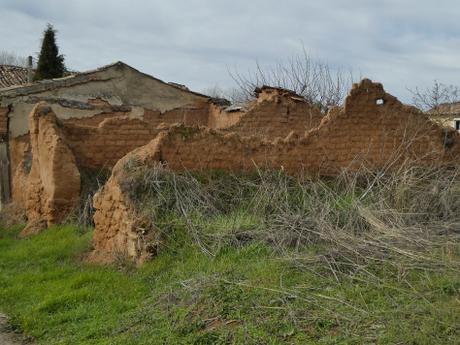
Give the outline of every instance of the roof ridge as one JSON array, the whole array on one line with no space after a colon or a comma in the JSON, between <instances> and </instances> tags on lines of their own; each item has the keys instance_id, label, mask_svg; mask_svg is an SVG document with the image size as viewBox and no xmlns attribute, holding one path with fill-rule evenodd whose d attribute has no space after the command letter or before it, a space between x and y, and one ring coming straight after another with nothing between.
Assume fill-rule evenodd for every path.
<instances>
[{"instance_id":1,"label":"roof ridge","mask_svg":"<svg viewBox=\"0 0 460 345\"><path fill-rule=\"evenodd\" d=\"M104 71L117 66L128 68L146 77L157 81L169 87L177 89L187 93L193 94L200 97L211 99L209 96L190 90L185 90L182 88L164 81L149 74L143 72L121 61L117 61L94 69L81 72L77 72L64 77L42 80L32 83L12 84L2 87L2 83L0 81L0 93L16 92L33 93L29 91L33 88L40 87L45 89L57 83L75 80L76 83L81 79L85 79L86 76L90 76L93 74Z\"/></svg>"},{"instance_id":2,"label":"roof ridge","mask_svg":"<svg viewBox=\"0 0 460 345\"><path fill-rule=\"evenodd\" d=\"M22 69L27 69L27 67L23 66L14 65L6 64L0 64L0 67L10 67Z\"/></svg>"}]
</instances>

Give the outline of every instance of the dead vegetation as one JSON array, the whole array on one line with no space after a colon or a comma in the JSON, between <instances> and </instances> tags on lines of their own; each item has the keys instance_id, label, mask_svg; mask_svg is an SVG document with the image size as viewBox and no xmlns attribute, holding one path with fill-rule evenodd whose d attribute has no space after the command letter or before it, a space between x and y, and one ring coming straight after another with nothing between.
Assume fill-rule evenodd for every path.
<instances>
[{"instance_id":1,"label":"dead vegetation","mask_svg":"<svg viewBox=\"0 0 460 345\"><path fill-rule=\"evenodd\" d=\"M341 105L355 79L352 72L339 68L334 68L326 62L313 59L304 49L301 53L285 61L281 61L274 65L266 66L257 61L254 70L246 73L239 71L230 71L230 75L238 87L236 92L238 96L235 98L235 92L229 96L233 101L238 100L238 103L244 103L254 98L254 90L265 85L287 89L291 90L300 95L313 104L318 105L324 113L329 107Z\"/></svg>"},{"instance_id":2,"label":"dead vegetation","mask_svg":"<svg viewBox=\"0 0 460 345\"><path fill-rule=\"evenodd\" d=\"M265 282L270 272L263 272L254 280L242 278L243 267L231 272L212 275L198 269L195 279L176 281L161 294L156 294L142 313L153 314L160 304L168 307L160 312L172 316L171 305L187 310L186 325L199 320L207 333L218 322L217 329L227 329L227 323L241 322L241 313L255 315L257 320L279 312L297 327L316 322L325 314L338 329L350 331L355 336L364 336L368 343L375 343L382 334L384 319L391 314L381 312L378 299L363 297L360 291L364 286L366 293L385 290L396 313L389 318L398 318L403 324L407 305L423 305L429 314L450 315L444 308L431 303L438 292L422 293L420 289L440 277L457 275L460 270L460 200L460 167L420 166L408 162L396 165L391 164L379 170L369 170L363 165L359 171L345 171L337 177L326 178L292 177L281 171L260 170L252 173L232 173L223 171L189 172L173 172L161 165L150 168L132 165L121 186L133 203L138 215L160 236L159 259L173 255L174 262L191 248L205 253L211 263L227 260L238 266L239 257L254 250L254 261L261 260L268 268L279 263L283 268L271 286ZM398 293L404 306L399 309L393 296ZM459 293L455 284L445 288L453 294ZM310 280L291 278L308 276ZM212 299L217 293L219 302Z\"/></svg>"},{"instance_id":3,"label":"dead vegetation","mask_svg":"<svg viewBox=\"0 0 460 345\"><path fill-rule=\"evenodd\" d=\"M373 171L363 167L357 172L344 172L337 177L316 179L292 177L278 171L259 171L253 174L235 174L219 171L205 173L173 172L159 165L154 168L135 167L123 182L122 187L136 206L139 216L147 220L154 230L160 232L163 245L168 246L174 229L183 227L198 246L207 254L213 256L226 246L241 246L250 242L261 242L269 245L280 260L288 261L297 267L315 271L319 274L332 274L339 281L342 274L349 276L358 272L373 275L367 267L382 263L387 263L404 272L414 269L443 270L459 270L460 264L455 258L455 244L460 237L460 167L446 168L432 166L421 168L411 164L403 164L398 169Z\"/></svg>"},{"instance_id":4,"label":"dead vegetation","mask_svg":"<svg viewBox=\"0 0 460 345\"><path fill-rule=\"evenodd\" d=\"M79 203L77 208L72 211L65 223L71 223L76 224L80 227L82 231L87 231L94 226L93 218L95 210L93 206L93 198L95 193L103 186L110 176L110 170L105 168L95 169L86 168L80 170L81 187Z\"/></svg>"},{"instance_id":5,"label":"dead vegetation","mask_svg":"<svg viewBox=\"0 0 460 345\"><path fill-rule=\"evenodd\" d=\"M409 89L409 91L412 95L412 102L414 106L433 115L440 115L447 112L448 113L453 111L449 108L453 108L455 104L459 102L460 98L460 87L453 85L445 84L435 80L432 85L424 89L420 88Z\"/></svg>"}]
</instances>

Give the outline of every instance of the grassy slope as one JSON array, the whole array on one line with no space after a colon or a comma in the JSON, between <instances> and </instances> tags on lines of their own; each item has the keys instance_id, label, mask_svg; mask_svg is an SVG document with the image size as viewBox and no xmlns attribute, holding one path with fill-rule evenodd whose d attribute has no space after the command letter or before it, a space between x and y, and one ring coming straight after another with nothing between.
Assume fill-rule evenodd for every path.
<instances>
[{"instance_id":1,"label":"grassy slope","mask_svg":"<svg viewBox=\"0 0 460 345\"><path fill-rule=\"evenodd\" d=\"M361 280L359 274L345 278L338 284L333 277L316 275L306 270L301 271L280 260L266 247L260 244L251 244L238 248L223 247L215 258L206 256L195 247L182 242L165 249L156 259L137 270L121 262L119 267L100 267L84 263L80 260L90 245L91 233L81 233L74 226L64 226L51 229L35 237L20 241L15 239L18 228L0 231L0 310L12 316L13 324L35 338L39 344L313 344L356 344L369 343L390 344L460 344L460 277L455 273L445 273L414 271L395 274L390 267L382 266L368 268L376 275L375 281Z\"/></svg>"}]
</instances>

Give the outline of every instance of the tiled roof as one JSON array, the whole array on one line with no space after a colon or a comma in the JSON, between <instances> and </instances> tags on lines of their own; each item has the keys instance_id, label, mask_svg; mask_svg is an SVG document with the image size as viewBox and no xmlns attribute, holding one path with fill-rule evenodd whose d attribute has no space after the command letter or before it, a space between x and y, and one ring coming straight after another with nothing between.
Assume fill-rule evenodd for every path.
<instances>
[{"instance_id":1,"label":"tiled roof","mask_svg":"<svg viewBox=\"0 0 460 345\"><path fill-rule=\"evenodd\" d=\"M0 88L4 88L15 85L21 85L27 83L27 77L28 73L27 68L23 67L7 65L0 65Z\"/></svg>"},{"instance_id":2,"label":"tiled roof","mask_svg":"<svg viewBox=\"0 0 460 345\"><path fill-rule=\"evenodd\" d=\"M210 100L209 96L200 93L185 89L176 83L170 84L152 76L141 72L134 68L118 60L117 62L97 68L93 70L82 72L67 72L64 77L46 80L36 81L30 84L27 83L27 69L23 68L25 72L24 78L20 85L3 86L2 82L0 80L0 95L7 97L16 97L45 91L65 86L69 86L79 84L90 82L97 81L96 74L110 69L129 68L144 77L155 80L168 86ZM13 66L0 66L1 67L11 67Z\"/></svg>"}]
</instances>

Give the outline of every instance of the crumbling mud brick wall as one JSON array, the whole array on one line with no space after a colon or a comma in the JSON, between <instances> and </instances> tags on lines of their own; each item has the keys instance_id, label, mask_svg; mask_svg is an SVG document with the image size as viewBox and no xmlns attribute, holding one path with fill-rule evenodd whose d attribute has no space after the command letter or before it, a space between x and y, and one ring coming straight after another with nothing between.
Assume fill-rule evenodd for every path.
<instances>
[{"instance_id":1,"label":"crumbling mud brick wall","mask_svg":"<svg viewBox=\"0 0 460 345\"><path fill-rule=\"evenodd\" d=\"M458 148L459 144L455 141L450 143L446 142L446 134L443 128L430 121L425 115L415 108L404 105L394 97L386 93L381 84L365 80L355 85L346 100L344 108L334 108L322 120L319 126L305 133L292 131L285 139L278 138L272 141L255 137L247 138L231 133L225 134L210 130L197 132L192 129L185 128L173 130L162 143L161 154L162 160L174 169L207 169L212 168L237 169L251 169L256 164L262 167L279 168L295 173L302 169L310 173L335 175L343 169L356 167L363 163L374 169L383 168L394 160L398 162L408 159L424 164L447 160Z\"/></svg>"},{"instance_id":2,"label":"crumbling mud brick wall","mask_svg":"<svg viewBox=\"0 0 460 345\"><path fill-rule=\"evenodd\" d=\"M241 118L247 111L241 107L229 107L225 108L219 105L215 104L211 104L209 112L208 122L207 126L211 128L220 129L231 127L239 122Z\"/></svg>"},{"instance_id":3,"label":"crumbling mud brick wall","mask_svg":"<svg viewBox=\"0 0 460 345\"><path fill-rule=\"evenodd\" d=\"M63 221L70 211L74 209L78 203L80 191L80 176L73 153L63 140L61 131L58 126L56 116L50 107L44 103L39 103L34 108L29 117L30 139L32 155L32 163L25 187L27 188L26 209L28 223L25 229L20 233L22 237L38 231L49 225Z\"/></svg>"},{"instance_id":4,"label":"crumbling mud brick wall","mask_svg":"<svg viewBox=\"0 0 460 345\"><path fill-rule=\"evenodd\" d=\"M29 133L9 140L10 165L11 175L11 199L20 207L25 207L25 202L27 195L27 178L30 172L32 161L32 152Z\"/></svg>"},{"instance_id":5,"label":"crumbling mud brick wall","mask_svg":"<svg viewBox=\"0 0 460 345\"><path fill-rule=\"evenodd\" d=\"M69 148L79 169L90 168L98 168L111 169L117 161L131 151L150 142L165 126L182 121L200 125L207 117L206 112L202 111L205 115L193 121L194 117L187 117L188 109L173 110L163 113L152 115L153 111L144 117L136 117L125 109L116 111L103 108L100 113L92 117L82 119L74 118L66 120L55 119L55 124L59 131L60 140ZM33 172L34 150L31 141L31 136L27 134L10 140L10 152L12 159L12 197L16 204L25 208L35 228L44 223L33 220L43 218L34 215L28 186ZM151 116L156 116L157 120L151 120Z\"/></svg>"},{"instance_id":6,"label":"crumbling mud brick wall","mask_svg":"<svg viewBox=\"0 0 460 345\"><path fill-rule=\"evenodd\" d=\"M284 89L265 86L255 91L257 97L256 100L250 103L246 110L226 111L219 108L211 108L209 128L225 129L228 131L235 132L243 136L256 136L268 138L285 137L293 130L302 133L318 126L323 117L319 108L313 105L300 96L291 91Z\"/></svg>"},{"instance_id":7,"label":"crumbling mud brick wall","mask_svg":"<svg viewBox=\"0 0 460 345\"><path fill-rule=\"evenodd\" d=\"M90 260L100 262L112 262L117 255L127 256L140 264L151 256L155 249L153 247L155 233L151 231L144 231L148 229L141 217L136 216L136 212L133 208L130 199L121 186L122 182L126 177L127 167L135 161L135 164L151 166L158 163L161 159L159 148L167 132L162 132L148 144L131 152L117 162L110 178L100 191L94 196L93 203L98 212L93 216L96 228L101 230L94 234L93 242L97 249L91 253Z\"/></svg>"},{"instance_id":8,"label":"crumbling mud brick wall","mask_svg":"<svg viewBox=\"0 0 460 345\"><path fill-rule=\"evenodd\" d=\"M451 158L454 151L459 144L455 143L457 135L451 132L449 135L452 142L448 142L445 129L434 123L424 114L416 108L402 104L397 98L385 92L383 86L379 83L373 83L365 78L361 83L354 85L345 101L344 108L331 110L318 127L310 131L304 138L310 150L315 152L316 156L311 165L331 171L360 165L363 161L372 168L381 168L389 164L401 162L407 158L420 164L430 164L436 162L442 162Z\"/></svg>"},{"instance_id":9,"label":"crumbling mud brick wall","mask_svg":"<svg viewBox=\"0 0 460 345\"><path fill-rule=\"evenodd\" d=\"M190 126L198 125L203 126L208 126L209 110L210 102L199 102L191 106L178 108L163 112L151 110L146 110L144 116L143 115L144 120L154 127L161 126L165 124L170 124L181 123Z\"/></svg>"},{"instance_id":10,"label":"crumbling mud brick wall","mask_svg":"<svg viewBox=\"0 0 460 345\"><path fill-rule=\"evenodd\" d=\"M108 118L100 122L98 126L84 126L77 124L65 124L62 129L65 134L65 139L69 146L75 154L79 166L85 168L111 168L118 160L129 152L140 146L144 145L153 139L157 135L158 131L143 120L130 118L125 116Z\"/></svg>"},{"instance_id":11,"label":"crumbling mud brick wall","mask_svg":"<svg viewBox=\"0 0 460 345\"><path fill-rule=\"evenodd\" d=\"M178 122L193 125L207 125L210 98L167 83L142 73L120 62L119 62L99 69L55 80L8 88L0 90L0 109L9 109L9 127L0 127L8 131L10 166L10 179L12 187L12 200L18 204L24 206L26 192L23 186L29 172L32 158L32 150L30 142L28 116L35 104L44 100L50 105L57 118L66 143L74 152L80 167L101 167L110 168L122 157L131 150L152 140L158 132L157 127Z\"/></svg>"},{"instance_id":12,"label":"crumbling mud brick wall","mask_svg":"<svg viewBox=\"0 0 460 345\"><path fill-rule=\"evenodd\" d=\"M190 125L206 125L208 117L208 104L201 104L194 108L190 107L175 109L163 113L159 111L145 110L142 117L130 116L130 113L112 113L106 117L102 114L97 115L97 120L92 117L82 120L73 119L62 122L63 131L68 145L73 151L80 167L91 168L112 168L116 162L129 152L150 142L166 126L178 123L184 123Z\"/></svg>"},{"instance_id":13,"label":"crumbling mud brick wall","mask_svg":"<svg viewBox=\"0 0 460 345\"><path fill-rule=\"evenodd\" d=\"M175 170L223 169L236 171L260 168L282 169L292 174L305 173L331 175L338 174L344 169L357 169L363 164L375 169L389 168L410 160L415 164L447 164L458 157L459 135L451 134L447 143L444 129L433 123L417 109L403 105L394 97L385 92L381 84L365 80L354 86L346 100L344 108L332 109L318 127L306 133L292 133L283 139L279 138L271 141L258 137L247 137L206 128L176 126L160 133L154 141L128 154L117 163L108 182L94 198L95 207L94 260L110 261L116 253L123 252L135 261L140 262L154 253L151 240L154 236L139 219L127 195L122 192L121 183L130 171L124 168L130 160L150 167L160 162Z\"/></svg>"},{"instance_id":14,"label":"crumbling mud brick wall","mask_svg":"<svg viewBox=\"0 0 460 345\"><path fill-rule=\"evenodd\" d=\"M110 168L122 157L137 147L147 144L165 127L177 123L193 126L207 126L213 128L227 128L227 132L236 132L244 136L253 135L270 138L287 136L293 129L302 132L317 126L322 117L318 110L300 97L287 90L265 87L257 91L258 99L245 110L223 110L228 104L223 100L217 100L162 81L142 73L122 63L118 62L100 69L50 81L0 90L0 109L9 109L9 121L2 121L0 115L0 130L8 132L10 164L10 175L12 200L19 205L24 205L26 193L23 187L29 173L32 160L32 151L29 135L28 114L37 102L45 101L50 105L57 117L65 142L74 153L79 168Z\"/></svg>"}]
</instances>

